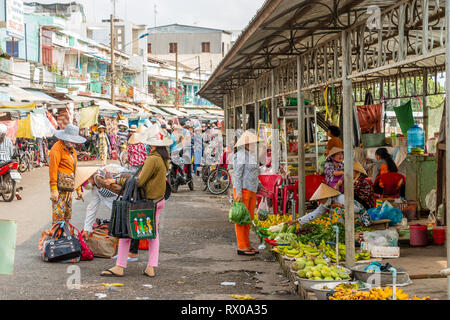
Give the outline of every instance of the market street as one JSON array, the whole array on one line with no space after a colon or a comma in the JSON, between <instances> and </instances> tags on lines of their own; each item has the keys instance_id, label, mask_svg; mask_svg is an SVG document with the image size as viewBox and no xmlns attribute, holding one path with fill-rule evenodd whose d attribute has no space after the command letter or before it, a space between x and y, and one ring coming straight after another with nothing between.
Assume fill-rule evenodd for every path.
<instances>
[{"instance_id":1,"label":"market street","mask_svg":"<svg viewBox=\"0 0 450 320\"><path fill-rule=\"evenodd\" d=\"M16 220L18 226L14 276L0 275L0 299L97 299L96 294L106 294L106 299L232 299L231 294L248 294L259 299L299 299L289 293L289 285L281 274L278 264L269 253L264 252L254 257L242 257L236 255L234 225L228 222L229 203L227 197L216 197L200 190L200 181L196 180L196 190L192 192L185 186L168 201L160 219L161 231L160 261L154 279L146 278L141 274L147 262L147 251L140 250L139 262L130 262L123 278L108 278L100 277L100 272L114 265L114 260L97 258L92 261L83 261L76 264L46 263L41 260L37 247L42 230L50 227L51 214L48 183L48 168L45 167L23 174L23 200L9 203L0 202L0 219ZM86 192L85 202L74 201L72 222L78 228L82 229L86 207L89 202L89 192ZM67 289L66 284L71 274L67 273L68 268L79 267L81 274L81 289ZM122 283L125 285L110 291L104 288L100 283ZM110 212L102 205L99 218L110 218ZM221 282L235 282L236 286L221 286ZM252 234L254 243L258 244L256 237Z\"/></svg>"}]
</instances>

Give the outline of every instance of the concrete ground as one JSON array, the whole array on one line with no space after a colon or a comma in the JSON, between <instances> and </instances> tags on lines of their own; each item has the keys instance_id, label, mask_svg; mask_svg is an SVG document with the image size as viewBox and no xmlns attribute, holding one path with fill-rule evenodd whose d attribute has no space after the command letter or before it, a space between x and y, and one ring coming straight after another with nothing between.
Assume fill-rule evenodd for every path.
<instances>
[{"instance_id":1,"label":"concrete ground","mask_svg":"<svg viewBox=\"0 0 450 320\"><path fill-rule=\"evenodd\" d=\"M227 196L217 197L201 191L201 182L196 180L196 190L191 192L184 185L167 203L160 220L160 259L155 278L148 278L141 274L146 265L148 251L140 251L139 261L130 263L123 278L105 278L100 276L100 272L114 265L114 260L97 258L92 261L84 261L76 264L46 263L41 260L37 247L42 230L50 227L51 217L48 182L48 168L41 168L23 174L23 200L9 203L0 202L0 219L16 220L18 226L14 273L12 276L0 275L0 299L43 299L47 300L86 299L100 299L96 294L104 294L103 299L189 299L232 299L231 294L249 294L258 299L299 299L290 292L290 285L282 274L278 264L270 253L264 252L254 257L243 257L236 254L234 227L228 220L229 203ZM74 200L72 223L81 229L83 225L85 210L90 198L88 193L84 202ZM79 273L81 277L81 287L77 289L68 289L67 284ZM97 217L110 218L110 212L103 205ZM107 289L101 283L122 283L123 287ZM235 282L236 286L222 286L221 282ZM252 234L253 244L258 245L256 237ZM90 165L94 163L80 163L80 165Z\"/></svg>"}]
</instances>

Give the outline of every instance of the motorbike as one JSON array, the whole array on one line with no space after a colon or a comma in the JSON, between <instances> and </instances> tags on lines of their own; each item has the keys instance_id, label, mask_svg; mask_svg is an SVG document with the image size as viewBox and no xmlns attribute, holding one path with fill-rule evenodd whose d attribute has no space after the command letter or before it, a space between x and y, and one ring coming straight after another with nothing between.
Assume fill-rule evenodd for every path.
<instances>
[{"instance_id":1,"label":"motorbike","mask_svg":"<svg viewBox=\"0 0 450 320\"><path fill-rule=\"evenodd\" d=\"M6 162L0 162L0 194L5 202L10 202L13 200L16 193L16 185L21 179L21 174L17 171L19 166L18 162L10 161Z\"/></svg>"},{"instance_id":2,"label":"motorbike","mask_svg":"<svg viewBox=\"0 0 450 320\"><path fill-rule=\"evenodd\" d=\"M192 175L190 179L189 179L182 168L185 166L183 165L179 165L171 161L170 164L170 169L167 174L167 178L171 187L172 191L172 192L176 193L178 191L178 187L181 185L185 185L187 184L190 190L193 192L194 188L193 180Z\"/></svg>"}]
</instances>

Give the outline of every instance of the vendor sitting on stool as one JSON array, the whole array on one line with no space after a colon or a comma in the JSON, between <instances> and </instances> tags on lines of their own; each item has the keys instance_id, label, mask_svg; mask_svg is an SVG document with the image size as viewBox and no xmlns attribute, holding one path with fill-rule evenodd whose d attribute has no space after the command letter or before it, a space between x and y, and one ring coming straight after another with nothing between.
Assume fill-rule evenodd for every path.
<instances>
[{"instance_id":1,"label":"vendor sitting on stool","mask_svg":"<svg viewBox=\"0 0 450 320\"><path fill-rule=\"evenodd\" d=\"M363 167L360 162L355 162L353 166L354 174L354 199L364 206L367 210L374 207L375 203L373 186L366 180L367 176L367 173Z\"/></svg>"},{"instance_id":2,"label":"vendor sitting on stool","mask_svg":"<svg viewBox=\"0 0 450 320\"><path fill-rule=\"evenodd\" d=\"M337 190L342 193L344 190L344 166L343 162L344 158L343 149L334 147L336 148L331 149L327 158L326 162L324 166L324 172L327 185Z\"/></svg>"},{"instance_id":3,"label":"vendor sitting on stool","mask_svg":"<svg viewBox=\"0 0 450 320\"><path fill-rule=\"evenodd\" d=\"M406 177L398 173L398 168L391 156L388 152L386 148L378 148L375 154L377 160L376 167L374 173L374 192L380 195L384 198L396 198L400 197L405 198L405 183Z\"/></svg>"},{"instance_id":4,"label":"vendor sitting on stool","mask_svg":"<svg viewBox=\"0 0 450 320\"><path fill-rule=\"evenodd\" d=\"M331 224L339 222L344 224L345 211L344 210L345 196L334 189L323 183L322 183L310 199L311 201L318 200L320 206L310 213L295 220L289 221L288 224L292 225L296 223L300 223L300 225L307 224L320 217L327 214L331 220ZM355 200L354 203L355 227L362 226L368 227L372 222L369 214L361 204Z\"/></svg>"}]
</instances>

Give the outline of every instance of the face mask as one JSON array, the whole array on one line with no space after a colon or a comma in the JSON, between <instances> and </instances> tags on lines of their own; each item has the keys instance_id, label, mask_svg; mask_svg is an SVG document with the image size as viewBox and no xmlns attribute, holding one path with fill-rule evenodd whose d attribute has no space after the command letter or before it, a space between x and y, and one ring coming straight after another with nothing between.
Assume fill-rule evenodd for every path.
<instances>
[{"instance_id":1,"label":"face mask","mask_svg":"<svg viewBox=\"0 0 450 320\"><path fill-rule=\"evenodd\" d=\"M93 188L92 184L91 184L87 182L87 183L84 184L83 187L85 190L92 190Z\"/></svg>"},{"instance_id":2,"label":"face mask","mask_svg":"<svg viewBox=\"0 0 450 320\"><path fill-rule=\"evenodd\" d=\"M326 207L330 207L332 203L332 199L330 198L329 197L324 205Z\"/></svg>"},{"instance_id":3,"label":"face mask","mask_svg":"<svg viewBox=\"0 0 450 320\"><path fill-rule=\"evenodd\" d=\"M63 141L65 146L70 150L74 148L73 145L72 145L68 142L67 141Z\"/></svg>"}]
</instances>

